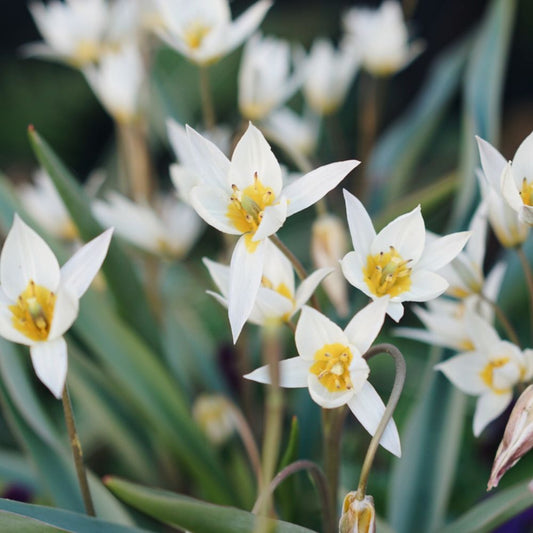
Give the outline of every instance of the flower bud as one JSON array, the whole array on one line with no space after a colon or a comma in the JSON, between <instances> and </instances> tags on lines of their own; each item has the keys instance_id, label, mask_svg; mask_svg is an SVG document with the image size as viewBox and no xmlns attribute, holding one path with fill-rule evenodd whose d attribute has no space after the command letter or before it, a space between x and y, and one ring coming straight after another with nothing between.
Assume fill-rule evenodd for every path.
<instances>
[{"instance_id":1,"label":"flower bud","mask_svg":"<svg viewBox=\"0 0 533 533\"><path fill-rule=\"evenodd\" d=\"M375 533L376 529L374 504L372 496L367 495L361 500L357 498L359 492L355 491L351 491L346 496L343 503L343 512L339 524L339 533Z\"/></svg>"},{"instance_id":2,"label":"flower bud","mask_svg":"<svg viewBox=\"0 0 533 533\"><path fill-rule=\"evenodd\" d=\"M497 486L501 478L505 472L515 465L521 457L533 447L533 385L529 385L518 399L510 415L503 437L496 454L487 490Z\"/></svg>"},{"instance_id":3,"label":"flower bud","mask_svg":"<svg viewBox=\"0 0 533 533\"><path fill-rule=\"evenodd\" d=\"M198 397L193 407L193 416L196 421L209 440L215 444L219 445L226 441L231 435L235 427L234 419L230 405L224 397L219 395L209 395L205 394Z\"/></svg>"},{"instance_id":4,"label":"flower bud","mask_svg":"<svg viewBox=\"0 0 533 533\"><path fill-rule=\"evenodd\" d=\"M346 316L349 311L347 292L347 284L339 266L339 260L343 257L347 250L347 238L346 229L338 217L328 214L323 214L314 223L312 229L311 254L314 263L317 268L330 267L337 268L322 283L325 291L332 302L339 316Z\"/></svg>"}]
</instances>

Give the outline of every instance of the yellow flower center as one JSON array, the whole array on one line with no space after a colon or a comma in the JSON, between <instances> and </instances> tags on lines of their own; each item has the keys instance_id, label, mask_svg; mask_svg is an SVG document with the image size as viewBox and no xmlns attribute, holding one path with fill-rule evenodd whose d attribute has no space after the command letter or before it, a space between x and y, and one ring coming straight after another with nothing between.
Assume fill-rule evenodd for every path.
<instances>
[{"instance_id":1,"label":"yellow flower center","mask_svg":"<svg viewBox=\"0 0 533 533\"><path fill-rule=\"evenodd\" d=\"M349 367L353 358L351 351L348 347L338 343L325 345L314 354L314 363L310 368L310 372L316 375L320 383L330 392L338 392L352 389L353 385L350 376Z\"/></svg>"},{"instance_id":2,"label":"yellow flower center","mask_svg":"<svg viewBox=\"0 0 533 533\"><path fill-rule=\"evenodd\" d=\"M80 41L77 46L73 56L71 60L76 67L80 67L97 61L100 56L102 51L100 46L98 42L92 41Z\"/></svg>"},{"instance_id":3,"label":"yellow flower center","mask_svg":"<svg viewBox=\"0 0 533 533\"><path fill-rule=\"evenodd\" d=\"M208 25L201 21L196 21L192 22L184 32L184 39L189 48L194 50L198 49L201 45L203 40L206 36L211 30L211 26Z\"/></svg>"},{"instance_id":4,"label":"yellow flower center","mask_svg":"<svg viewBox=\"0 0 533 533\"><path fill-rule=\"evenodd\" d=\"M379 297L386 295L393 297L397 296L409 290L411 286L411 281L410 277L411 269L407 266L410 260L404 260L392 245L391 245L388 252L381 252L373 256L369 255L367 259L367 265L363 269L364 278L367 285L372 293Z\"/></svg>"},{"instance_id":5,"label":"yellow flower center","mask_svg":"<svg viewBox=\"0 0 533 533\"><path fill-rule=\"evenodd\" d=\"M254 183L241 191L236 185L232 185L233 194L230 198L230 202L226 215L230 220L236 229L243 233L248 233L253 235L257 229L262 219L264 209L269 206L274 202L275 196L273 190L269 187L265 187L259 179L256 171L254 175ZM254 244L250 239L250 244Z\"/></svg>"},{"instance_id":6,"label":"yellow flower center","mask_svg":"<svg viewBox=\"0 0 533 533\"><path fill-rule=\"evenodd\" d=\"M496 394L503 394L509 391L507 389L503 389L497 388L494 384L494 376L493 374L496 369L502 367L509 362L509 357L501 357L496 359L489 362L483 369L480 373L481 378L486 385Z\"/></svg>"},{"instance_id":7,"label":"yellow flower center","mask_svg":"<svg viewBox=\"0 0 533 533\"><path fill-rule=\"evenodd\" d=\"M26 288L19 296L16 304L9 306L12 316L12 323L14 328L30 339L36 341L42 341L47 340L49 333L54 311L56 295L45 287L36 284L31 280Z\"/></svg>"},{"instance_id":8,"label":"yellow flower center","mask_svg":"<svg viewBox=\"0 0 533 533\"><path fill-rule=\"evenodd\" d=\"M289 288L285 283L281 283L276 287L267 277L263 276L261 282L262 286L266 288L270 289L278 293L288 299L292 302L294 307L295 302L293 294ZM287 313L280 318L284 321L289 321L291 314Z\"/></svg>"},{"instance_id":9,"label":"yellow flower center","mask_svg":"<svg viewBox=\"0 0 533 533\"><path fill-rule=\"evenodd\" d=\"M522 181L522 185L520 193L519 193L524 204L528 206L533 206L533 182L529 182L525 176Z\"/></svg>"}]
</instances>

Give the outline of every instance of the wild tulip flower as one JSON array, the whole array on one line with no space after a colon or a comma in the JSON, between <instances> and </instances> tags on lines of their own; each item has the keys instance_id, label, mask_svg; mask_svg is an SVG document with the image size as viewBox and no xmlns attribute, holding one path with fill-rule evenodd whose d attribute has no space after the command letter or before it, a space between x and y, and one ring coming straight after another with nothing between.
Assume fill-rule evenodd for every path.
<instances>
[{"instance_id":1,"label":"wild tulip flower","mask_svg":"<svg viewBox=\"0 0 533 533\"><path fill-rule=\"evenodd\" d=\"M284 186L280 166L260 131L251 124L236 146L231 161L212 143L188 127L189 142L201 182L190 190L190 202L199 215L209 224L222 232L241 236L236 245L231 260L228 299L228 313L234 341L236 340L253 307L261 282L265 260L266 239L281 228L287 217L312 205L338 184L360 162L353 160L333 163L318 168Z\"/></svg>"},{"instance_id":2,"label":"wild tulip flower","mask_svg":"<svg viewBox=\"0 0 533 533\"><path fill-rule=\"evenodd\" d=\"M473 423L474 436L478 436L488 424L502 413L512 400L514 386L520 382L527 381L533 376L533 350L528 349L522 352L515 344L500 339L495 329L481 317L475 313L467 312L464 318L467 328L471 333L473 349L455 356L437 365L434 369L442 371L453 384L467 394L478 396Z\"/></svg>"},{"instance_id":3,"label":"wild tulip flower","mask_svg":"<svg viewBox=\"0 0 533 533\"><path fill-rule=\"evenodd\" d=\"M243 43L258 27L272 4L270 0L261 0L257 2L234 21L231 20L231 14L228 0L157 0L157 4L164 28L159 31L160 36L173 48L193 62L202 65L213 63L226 55Z\"/></svg>"},{"instance_id":4,"label":"wild tulip flower","mask_svg":"<svg viewBox=\"0 0 533 533\"><path fill-rule=\"evenodd\" d=\"M67 374L67 346L63 336L77 317L80 297L85 293L100 267L106 255L112 234L111 228L85 245L60 268L52 251L40 236L15 214L13 225L8 234L0 255L0 335L8 340L29 346L33 367L38 377L56 398L61 398Z\"/></svg>"},{"instance_id":5,"label":"wild tulip flower","mask_svg":"<svg viewBox=\"0 0 533 533\"><path fill-rule=\"evenodd\" d=\"M397 218L376 234L371 220L362 203L354 196L344 190L349 228L355 251L350 252L342 259L341 264L344 275L350 283L373 299L386 298L389 303L387 312L395 321L399 321L403 315L403 301L427 301L437 297L447 289L448 283L444 278L435 272L451 261L461 251L469 237L470 232L461 232L438 238L426 245L426 230L419 206L411 211Z\"/></svg>"},{"instance_id":6,"label":"wild tulip flower","mask_svg":"<svg viewBox=\"0 0 533 533\"><path fill-rule=\"evenodd\" d=\"M384 298L369 304L354 316L344 331L332 321L314 309L304 306L296 328L295 341L299 356L280 361L279 366L281 387L297 388L308 387L312 399L322 407L328 409L347 405L358 420L370 434L374 434L385 410L385 406L374 388L368 381L369 367L362 355L368 350L380 331L384 320L387 303ZM393 420L388 423L380 444L399 457L401 453L399 436ZM262 383L270 383L270 371L267 364L243 377Z\"/></svg>"}]
</instances>

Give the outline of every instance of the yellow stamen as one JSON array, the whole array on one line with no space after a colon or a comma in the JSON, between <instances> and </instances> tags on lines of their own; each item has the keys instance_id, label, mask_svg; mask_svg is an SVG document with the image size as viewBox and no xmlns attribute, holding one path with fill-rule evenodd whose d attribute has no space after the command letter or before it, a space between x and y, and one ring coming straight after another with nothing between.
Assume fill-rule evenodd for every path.
<instances>
[{"instance_id":1,"label":"yellow stamen","mask_svg":"<svg viewBox=\"0 0 533 533\"><path fill-rule=\"evenodd\" d=\"M509 357L500 357L489 362L483 369L480 373L480 376L483 381L494 393L499 394L503 394L508 392L508 389L500 389L495 386L493 380L493 374L495 369L502 367L510 361Z\"/></svg>"},{"instance_id":2,"label":"yellow stamen","mask_svg":"<svg viewBox=\"0 0 533 533\"><path fill-rule=\"evenodd\" d=\"M363 269L364 278L367 285L372 293L379 297L386 295L393 297L397 296L409 290L411 286L411 278L410 280L411 269L407 266L410 260L404 260L394 247L390 246L389 252L381 252L373 256L369 255L367 258L367 265Z\"/></svg>"},{"instance_id":3,"label":"yellow stamen","mask_svg":"<svg viewBox=\"0 0 533 533\"><path fill-rule=\"evenodd\" d=\"M201 45L203 40L211 30L211 26L208 25L201 21L193 21L189 26L184 32L184 39L189 48L194 49L198 49Z\"/></svg>"},{"instance_id":4,"label":"yellow stamen","mask_svg":"<svg viewBox=\"0 0 533 533\"><path fill-rule=\"evenodd\" d=\"M36 341L45 341L48 337L55 307L56 295L45 287L36 284L31 280L26 288L19 296L16 304L9 306L12 316L12 323L14 328L30 339Z\"/></svg>"},{"instance_id":5,"label":"yellow stamen","mask_svg":"<svg viewBox=\"0 0 533 533\"><path fill-rule=\"evenodd\" d=\"M353 385L351 379L349 369L353 357L350 348L339 343L325 345L314 354L314 363L310 368L310 372L316 375L323 386L330 392L338 392L352 389Z\"/></svg>"},{"instance_id":6,"label":"yellow stamen","mask_svg":"<svg viewBox=\"0 0 533 533\"><path fill-rule=\"evenodd\" d=\"M529 182L525 176L522 181L522 185L520 193L521 198L523 203L528 206L533 206L533 182Z\"/></svg>"}]
</instances>

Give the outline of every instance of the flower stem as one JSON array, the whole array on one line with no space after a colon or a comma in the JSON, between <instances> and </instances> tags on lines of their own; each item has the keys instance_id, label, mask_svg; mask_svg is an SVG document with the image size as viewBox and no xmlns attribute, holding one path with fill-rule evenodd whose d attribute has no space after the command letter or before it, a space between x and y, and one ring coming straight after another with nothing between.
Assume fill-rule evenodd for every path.
<instances>
[{"instance_id":1,"label":"flower stem","mask_svg":"<svg viewBox=\"0 0 533 533\"><path fill-rule=\"evenodd\" d=\"M88 484L86 472L83 462L83 455L80 441L77 433L68 389L66 383L62 395L62 400L66 424L73 455L76 471L81 492L86 512L90 516L96 516L92 499Z\"/></svg>"},{"instance_id":2,"label":"flower stem","mask_svg":"<svg viewBox=\"0 0 533 533\"><path fill-rule=\"evenodd\" d=\"M334 532L337 519L336 515L339 472L341 449L341 438L344 420L347 412L346 406L333 409L322 409L323 443L324 469L329 491L329 508L333 510L330 516L330 523L325 531Z\"/></svg>"},{"instance_id":3,"label":"flower stem","mask_svg":"<svg viewBox=\"0 0 533 533\"><path fill-rule=\"evenodd\" d=\"M517 246L515 249L517 254L519 258L523 269L527 284L529 294L530 302L530 327L531 334L533 337L533 275L527 258L525 254L522 246Z\"/></svg>"},{"instance_id":4,"label":"flower stem","mask_svg":"<svg viewBox=\"0 0 533 533\"><path fill-rule=\"evenodd\" d=\"M515 330L502 309L497 303L484 295L480 292L480 298L485 302L491 306L495 313L499 321L505 330L510 340L516 345L520 348L520 341L517 334Z\"/></svg>"},{"instance_id":5,"label":"flower stem","mask_svg":"<svg viewBox=\"0 0 533 533\"><path fill-rule=\"evenodd\" d=\"M323 472L318 465L311 461L307 460L298 460L288 465L276 475L269 485L268 490L271 495L281 483L291 475L299 471L308 470L314 481L318 492L322 507L324 530L334 532L335 528L334 522L331 530L332 516L332 510L330 507L329 492L326 478ZM252 511L253 513L260 506L263 494L256 502Z\"/></svg>"},{"instance_id":6,"label":"flower stem","mask_svg":"<svg viewBox=\"0 0 533 533\"><path fill-rule=\"evenodd\" d=\"M382 418L372 439L368 448L363 464L357 491L357 499L362 500L364 499L368 479L375 455L379 446L379 443L398 403L404 385L406 373L406 365L403 355L397 347L391 344L380 344L370 348L363 356L367 360L380 353L387 353L394 359L396 372L393 387Z\"/></svg>"},{"instance_id":7,"label":"flower stem","mask_svg":"<svg viewBox=\"0 0 533 533\"><path fill-rule=\"evenodd\" d=\"M205 128L209 130L213 129L216 124L216 120L212 95L210 89L209 75L207 66L199 66L201 100L204 123Z\"/></svg>"},{"instance_id":8,"label":"flower stem","mask_svg":"<svg viewBox=\"0 0 533 533\"><path fill-rule=\"evenodd\" d=\"M279 335L280 331L278 324L267 324L264 328L264 348L263 353L264 361L269 367L271 384L268 391L265 408L265 427L262 451L262 486L259 497L261 504L256 511L259 516L266 518L271 506L271 497L269 489L270 480L273 478L278 458L281 435L283 399L279 383L280 376L279 371L280 350ZM255 533L266 533L269 529L268 520L257 520Z\"/></svg>"}]
</instances>

